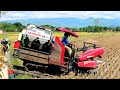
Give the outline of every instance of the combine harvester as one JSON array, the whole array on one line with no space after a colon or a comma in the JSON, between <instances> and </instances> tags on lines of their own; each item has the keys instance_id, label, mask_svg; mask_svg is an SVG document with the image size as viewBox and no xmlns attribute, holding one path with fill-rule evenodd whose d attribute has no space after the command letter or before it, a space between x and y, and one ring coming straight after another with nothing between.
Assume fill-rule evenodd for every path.
<instances>
[{"instance_id":1,"label":"combine harvester","mask_svg":"<svg viewBox=\"0 0 120 90\"><path fill-rule=\"evenodd\" d=\"M94 60L94 58L98 57L98 59L103 57L100 56L104 53L104 49L102 48L98 48L95 44L86 42L83 43L83 48L77 48L76 45L74 49L72 45L68 45L72 48L73 52L72 57L72 62L70 62L70 57L69 59L68 53L61 41L59 37L57 36L54 37L52 31L48 29L31 24L28 24L24 30L19 34L19 38L18 39L14 44L14 49L13 56L22 60L23 62L23 64L26 70L28 71L30 70L30 66L36 66L36 68L39 67L43 67L47 68L52 67L54 69L50 72L55 72L53 71L57 69L60 71L67 73L69 73L69 71L73 71L75 74L76 75L78 74L81 68L84 68L89 70L94 69L96 69L102 62L103 61ZM57 30L61 31L62 32L66 32L70 33L70 35L75 37L78 38L79 36L73 32L64 28L58 28ZM32 47L32 41L37 38L38 40L39 38L40 43L35 43L33 44L37 46L36 47ZM25 43L24 40L27 36L29 38L28 45L29 46L24 45L23 42ZM80 51L84 52L81 55L77 56L75 56L77 52L81 52ZM72 67L72 70L69 70L69 67ZM34 49L38 46L37 45L39 46L38 49ZM93 49L89 49L89 47L93 47Z\"/></svg>"}]
</instances>

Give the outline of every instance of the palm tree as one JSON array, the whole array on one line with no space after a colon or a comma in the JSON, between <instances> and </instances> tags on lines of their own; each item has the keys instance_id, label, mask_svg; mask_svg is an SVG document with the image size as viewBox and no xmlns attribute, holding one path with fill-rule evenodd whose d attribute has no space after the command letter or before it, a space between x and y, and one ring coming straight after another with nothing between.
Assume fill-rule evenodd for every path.
<instances>
[{"instance_id":1,"label":"palm tree","mask_svg":"<svg viewBox=\"0 0 120 90\"><path fill-rule=\"evenodd\" d=\"M94 20L95 26L100 23L100 22L98 18L95 18Z\"/></svg>"},{"instance_id":2,"label":"palm tree","mask_svg":"<svg viewBox=\"0 0 120 90\"><path fill-rule=\"evenodd\" d=\"M94 32L96 27L100 22L101 21L97 18L95 18L94 21L95 25L94 30Z\"/></svg>"}]
</instances>

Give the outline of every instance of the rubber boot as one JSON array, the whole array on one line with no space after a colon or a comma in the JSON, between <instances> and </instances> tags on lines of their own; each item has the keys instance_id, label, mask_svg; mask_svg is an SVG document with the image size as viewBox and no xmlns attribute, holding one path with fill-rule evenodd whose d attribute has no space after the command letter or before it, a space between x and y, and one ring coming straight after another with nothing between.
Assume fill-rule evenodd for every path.
<instances>
[{"instance_id":1,"label":"rubber boot","mask_svg":"<svg viewBox=\"0 0 120 90\"><path fill-rule=\"evenodd\" d=\"M69 63L69 71L72 71L72 66L73 58L71 56Z\"/></svg>"}]
</instances>

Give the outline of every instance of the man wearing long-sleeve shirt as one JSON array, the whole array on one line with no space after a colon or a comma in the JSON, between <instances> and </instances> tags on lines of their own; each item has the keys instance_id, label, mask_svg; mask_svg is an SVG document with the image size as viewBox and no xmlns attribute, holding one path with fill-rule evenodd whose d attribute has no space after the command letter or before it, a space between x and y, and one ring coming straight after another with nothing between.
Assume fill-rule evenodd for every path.
<instances>
[{"instance_id":1,"label":"man wearing long-sleeve shirt","mask_svg":"<svg viewBox=\"0 0 120 90\"><path fill-rule=\"evenodd\" d=\"M62 42L65 47L67 50L69 54L69 57L71 57L72 51L72 49L66 45L70 44L69 39L68 41L68 36L70 36L70 34L66 32L64 33L64 37L62 38Z\"/></svg>"}]
</instances>

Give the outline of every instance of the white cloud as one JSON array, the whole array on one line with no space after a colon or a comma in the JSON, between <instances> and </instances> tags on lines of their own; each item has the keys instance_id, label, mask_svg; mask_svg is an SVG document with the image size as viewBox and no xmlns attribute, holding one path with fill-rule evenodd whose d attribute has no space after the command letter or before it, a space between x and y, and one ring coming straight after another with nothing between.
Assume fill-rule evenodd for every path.
<instances>
[{"instance_id":1,"label":"white cloud","mask_svg":"<svg viewBox=\"0 0 120 90\"><path fill-rule=\"evenodd\" d=\"M1 18L0 21L4 21L11 20L19 20L23 19L26 20L23 18Z\"/></svg>"},{"instance_id":2,"label":"white cloud","mask_svg":"<svg viewBox=\"0 0 120 90\"><path fill-rule=\"evenodd\" d=\"M70 17L74 17L83 19L91 17L98 18L107 18L109 19L120 18L120 11L7 11L6 15L2 15L2 19L1 17L0 21L11 20L24 19L39 18L57 18Z\"/></svg>"},{"instance_id":3,"label":"white cloud","mask_svg":"<svg viewBox=\"0 0 120 90\"><path fill-rule=\"evenodd\" d=\"M24 17L27 16L22 13L13 13L9 16L14 17Z\"/></svg>"}]
</instances>

